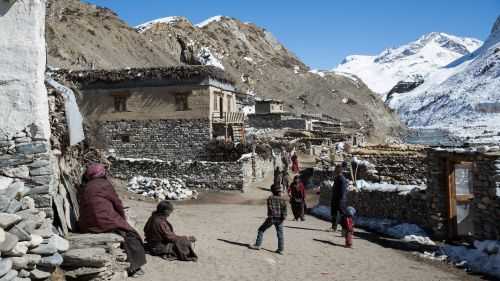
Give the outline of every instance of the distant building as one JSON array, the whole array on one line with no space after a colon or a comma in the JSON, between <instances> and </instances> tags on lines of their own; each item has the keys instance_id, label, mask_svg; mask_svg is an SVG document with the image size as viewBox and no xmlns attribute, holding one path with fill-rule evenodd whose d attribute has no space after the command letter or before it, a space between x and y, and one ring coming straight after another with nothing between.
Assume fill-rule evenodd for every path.
<instances>
[{"instance_id":1,"label":"distant building","mask_svg":"<svg viewBox=\"0 0 500 281\"><path fill-rule=\"evenodd\" d=\"M278 100L269 99L266 99L262 100L256 100L255 103L255 114L271 114L284 113L284 104L282 101Z\"/></svg>"},{"instance_id":2,"label":"distant building","mask_svg":"<svg viewBox=\"0 0 500 281\"><path fill-rule=\"evenodd\" d=\"M57 72L60 78L75 84L81 93L78 103L95 139L95 143L101 143L105 148L114 150L118 157L147 158L169 160L192 160L203 159L207 143L213 138L224 138L228 141L239 141L243 139L245 116L237 110L236 91L232 81L223 70L209 66L177 66L173 67L142 69Z\"/></svg>"}]
</instances>

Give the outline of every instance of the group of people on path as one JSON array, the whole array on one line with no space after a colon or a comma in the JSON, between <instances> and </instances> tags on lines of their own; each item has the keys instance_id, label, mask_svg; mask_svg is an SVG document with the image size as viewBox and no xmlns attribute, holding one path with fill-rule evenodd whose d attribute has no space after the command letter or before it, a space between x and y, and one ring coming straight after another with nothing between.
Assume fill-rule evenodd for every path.
<instances>
[{"instance_id":1,"label":"group of people on path","mask_svg":"<svg viewBox=\"0 0 500 281\"><path fill-rule=\"evenodd\" d=\"M255 244L250 246L251 249L259 250L262 244L264 232L272 226L276 228L278 243L278 248L275 253L283 254L284 250L284 241L283 224L287 216L287 206L285 198L283 196L285 190L287 190L295 222L299 220L305 221L306 199L306 194L305 187L299 175L295 175L292 183L288 186L288 166L284 165L284 171L280 171L279 167L276 167L274 174L274 181L271 187L272 194L267 200L267 217L263 224L259 227ZM356 212L354 208L347 205L348 180L344 177L344 165L336 165L335 170L334 183L332 188L331 207L331 227L330 231L337 231L338 225L340 223L345 241L345 246L352 249L352 240L354 229L353 218ZM298 159L294 153L295 158L298 168Z\"/></svg>"},{"instance_id":2,"label":"group of people on path","mask_svg":"<svg viewBox=\"0 0 500 281\"><path fill-rule=\"evenodd\" d=\"M175 234L172 224L167 220L174 210L173 204L165 200L159 203L145 225L144 229L145 239L145 244L140 235L127 221L125 209L111 182L107 177L106 168L101 164L91 164L84 175L84 180L79 195L80 210L79 229L81 233L116 233L124 238L123 247L127 255L127 260L130 265L128 269L129 276L135 277L144 274L141 268L146 264L146 252L152 255L159 256L168 260L197 261L197 256L193 248L193 244L197 239L193 236L182 236ZM276 228L278 243L277 253L283 254L284 248L284 237L283 224L287 216L287 203L283 195L286 191L289 196L294 219L304 221L306 192L299 175L295 175L291 184L288 186L288 168L281 172L278 167L275 174L275 180L271 188L272 195L267 199L267 217L263 224L259 227L256 242L249 248L260 249L263 239L264 232L272 226ZM335 168L335 175L332 199L332 230L336 231L339 221L342 226L346 240L346 247L352 247L352 239L353 225L352 220L355 210L347 205L347 180L343 175L343 169L340 165ZM294 153L296 163L291 166L298 167L298 157Z\"/></svg>"},{"instance_id":3,"label":"group of people on path","mask_svg":"<svg viewBox=\"0 0 500 281\"><path fill-rule=\"evenodd\" d=\"M145 239L145 244L140 235L127 221L125 209L112 184L106 175L106 167L101 164L90 164L84 176L84 183L79 193L80 212L79 229L81 233L116 233L124 238L123 247L126 253L129 264L128 275L134 277L144 274L141 267L146 264L146 252L167 259L176 259L186 261L197 261L197 256L193 249L192 245L196 240L194 236L180 236L175 233L172 225L168 220L174 209L173 205L166 200L159 203L144 227Z\"/></svg>"}]
</instances>

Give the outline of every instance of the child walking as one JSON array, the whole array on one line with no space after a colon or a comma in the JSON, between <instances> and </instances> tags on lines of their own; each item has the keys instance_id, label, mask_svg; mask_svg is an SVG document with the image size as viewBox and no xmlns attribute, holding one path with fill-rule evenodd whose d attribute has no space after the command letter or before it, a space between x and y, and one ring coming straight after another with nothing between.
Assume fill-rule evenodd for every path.
<instances>
[{"instance_id":1,"label":"child walking","mask_svg":"<svg viewBox=\"0 0 500 281\"><path fill-rule=\"evenodd\" d=\"M354 228L354 224L353 219L355 215L356 211L353 207L347 207L345 211L343 212L342 217L341 223L343 231L343 234L345 238L345 247L348 248L352 248L352 244Z\"/></svg>"},{"instance_id":2,"label":"child walking","mask_svg":"<svg viewBox=\"0 0 500 281\"><path fill-rule=\"evenodd\" d=\"M286 218L287 214L287 205L285 199L281 196L282 194L281 186L273 184L271 187L271 192L274 194L267 199L267 217L263 224L259 227L256 241L254 245L250 246L250 248L255 250L259 250L262 244L264 232L272 226L274 225L276 229L278 241L278 248L275 252L279 254L283 254L284 248L284 244L283 223Z\"/></svg>"}]
</instances>

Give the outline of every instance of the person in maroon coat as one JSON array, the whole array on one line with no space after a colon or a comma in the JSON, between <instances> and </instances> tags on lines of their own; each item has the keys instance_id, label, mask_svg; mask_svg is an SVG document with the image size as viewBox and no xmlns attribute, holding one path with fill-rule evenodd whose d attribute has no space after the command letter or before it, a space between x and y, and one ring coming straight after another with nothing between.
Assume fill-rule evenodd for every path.
<instances>
[{"instance_id":1,"label":"person in maroon coat","mask_svg":"<svg viewBox=\"0 0 500 281\"><path fill-rule=\"evenodd\" d=\"M145 252L142 240L140 236L135 229L129 225L126 219L124 208L122 203L113 187L112 183L106 178L106 170L103 164L91 164L87 169L85 176L87 182L83 188L79 193L80 213L79 223L80 232L85 233L116 233L124 237L124 241L123 246L126 252L130 266L128 272L130 276L135 276L143 274L141 267L146 263Z\"/></svg>"}]
</instances>

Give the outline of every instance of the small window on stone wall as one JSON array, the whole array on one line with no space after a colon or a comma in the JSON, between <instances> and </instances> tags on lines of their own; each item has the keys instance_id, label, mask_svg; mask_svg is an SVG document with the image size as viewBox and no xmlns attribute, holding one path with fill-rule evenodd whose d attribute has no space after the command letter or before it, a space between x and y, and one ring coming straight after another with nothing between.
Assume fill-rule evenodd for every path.
<instances>
[{"instance_id":1,"label":"small window on stone wall","mask_svg":"<svg viewBox=\"0 0 500 281\"><path fill-rule=\"evenodd\" d=\"M127 110L127 96L119 95L113 96L114 98L114 102L115 112L126 112Z\"/></svg>"},{"instance_id":2,"label":"small window on stone wall","mask_svg":"<svg viewBox=\"0 0 500 281\"><path fill-rule=\"evenodd\" d=\"M185 111L189 110L188 103L188 95L186 94L177 94L175 97L176 112L177 111Z\"/></svg>"},{"instance_id":3,"label":"small window on stone wall","mask_svg":"<svg viewBox=\"0 0 500 281\"><path fill-rule=\"evenodd\" d=\"M128 135L121 135L120 138L123 143L130 143L130 136Z\"/></svg>"}]
</instances>

